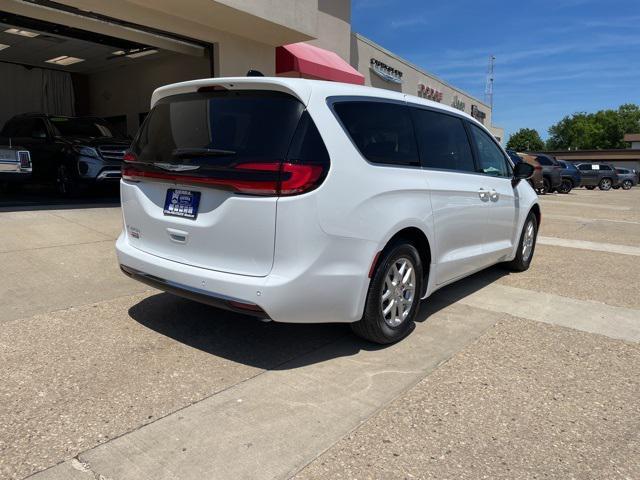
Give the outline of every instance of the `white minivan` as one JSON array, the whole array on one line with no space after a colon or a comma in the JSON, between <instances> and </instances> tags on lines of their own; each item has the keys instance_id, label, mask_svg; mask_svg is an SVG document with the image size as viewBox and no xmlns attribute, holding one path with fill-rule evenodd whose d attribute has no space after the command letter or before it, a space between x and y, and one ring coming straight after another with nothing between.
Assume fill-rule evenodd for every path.
<instances>
[{"instance_id":1,"label":"white minivan","mask_svg":"<svg viewBox=\"0 0 640 480\"><path fill-rule=\"evenodd\" d=\"M249 77L204 79L165 86L153 92L151 110L125 158L120 189L125 228L115 244L121 268L128 276L168 292L215 306L279 322L350 322L356 334L378 343L396 342L412 330L419 303L439 288L498 262L520 271L527 269L532 259L541 214L536 195L525 180L534 172L524 161L514 166L491 134L478 121L454 108L400 93L348 84L285 78Z\"/></svg>"}]
</instances>

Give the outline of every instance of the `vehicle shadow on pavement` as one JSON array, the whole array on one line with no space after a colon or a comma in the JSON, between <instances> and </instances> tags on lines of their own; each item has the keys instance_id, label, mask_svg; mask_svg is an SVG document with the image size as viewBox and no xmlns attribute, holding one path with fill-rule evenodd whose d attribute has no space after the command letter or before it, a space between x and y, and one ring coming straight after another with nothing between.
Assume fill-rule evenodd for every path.
<instances>
[{"instance_id":1,"label":"vehicle shadow on pavement","mask_svg":"<svg viewBox=\"0 0 640 480\"><path fill-rule=\"evenodd\" d=\"M145 298L128 310L132 319L150 329L191 347L236 362L263 369L293 369L339 357L352 356L363 350L374 350L386 347L361 340L352 334L347 324L286 324L273 322L265 323L248 316L218 309L164 293ZM491 268L444 288L422 303L417 318L417 322L425 322L433 314L497 280L509 272L498 268Z\"/></svg>"},{"instance_id":2,"label":"vehicle shadow on pavement","mask_svg":"<svg viewBox=\"0 0 640 480\"><path fill-rule=\"evenodd\" d=\"M130 308L129 313L131 318L148 328L193 348L236 362L263 369L295 368L337 357L354 355L368 346L355 337L351 340L351 334L348 324L288 324L272 322L265 323L255 318L219 309L164 293L160 293L146 298ZM287 364L294 359L301 359L293 366ZM306 355L312 352L319 353L312 355ZM346 338L350 341L340 341ZM330 345L330 348L321 348Z\"/></svg>"},{"instance_id":3,"label":"vehicle shadow on pavement","mask_svg":"<svg viewBox=\"0 0 640 480\"><path fill-rule=\"evenodd\" d=\"M487 286L493 283L501 278L510 274L509 271L499 266L493 266L446 286L432 294L427 300L423 301L415 321L420 322L428 321L430 316Z\"/></svg>"}]
</instances>

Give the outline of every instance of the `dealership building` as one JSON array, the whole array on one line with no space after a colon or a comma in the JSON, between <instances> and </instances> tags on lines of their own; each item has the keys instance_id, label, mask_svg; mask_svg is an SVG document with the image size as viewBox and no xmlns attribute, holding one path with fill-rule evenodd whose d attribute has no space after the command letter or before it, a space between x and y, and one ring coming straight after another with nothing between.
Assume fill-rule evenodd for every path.
<instances>
[{"instance_id":1,"label":"dealership building","mask_svg":"<svg viewBox=\"0 0 640 480\"><path fill-rule=\"evenodd\" d=\"M3 80L0 92L0 126L15 114L38 111L59 115L92 115L106 118L131 135L136 131L148 112L151 92L161 85L198 78L245 75L251 69L267 75L292 76L359 83L415 95L453 106L472 115L487 126L501 140L504 132L492 125L492 111L488 105L421 69L351 30L351 6L349 0L182 0L178 3L173 0L0 0L0 76Z\"/></svg>"}]
</instances>

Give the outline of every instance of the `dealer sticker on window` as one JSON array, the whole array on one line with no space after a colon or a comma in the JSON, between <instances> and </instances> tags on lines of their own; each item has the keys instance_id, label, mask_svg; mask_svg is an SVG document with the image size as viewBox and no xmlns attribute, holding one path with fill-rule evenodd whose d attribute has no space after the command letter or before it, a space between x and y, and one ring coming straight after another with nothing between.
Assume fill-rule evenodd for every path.
<instances>
[{"instance_id":1,"label":"dealer sticker on window","mask_svg":"<svg viewBox=\"0 0 640 480\"><path fill-rule=\"evenodd\" d=\"M198 210L200 199L200 192L195 192L187 190L177 189L168 189L165 201L164 210L164 215L170 215L193 219L197 217Z\"/></svg>"}]
</instances>

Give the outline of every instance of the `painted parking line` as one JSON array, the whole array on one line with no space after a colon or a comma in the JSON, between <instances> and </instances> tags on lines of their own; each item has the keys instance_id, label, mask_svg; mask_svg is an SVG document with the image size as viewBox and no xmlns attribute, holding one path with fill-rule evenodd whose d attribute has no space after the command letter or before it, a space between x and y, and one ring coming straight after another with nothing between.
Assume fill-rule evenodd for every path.
<instances>
[{"instance_id":1,"label":"painted parking line","mask_svg":"<svg viewBox=\"0 0 640 480\"><path fill-rule=\"evenodd\" d=\"M640 310L629 308L608 305L600 302L581 300L552 294L513 287L493 283L461 299L460 303L473 307L555 325L571 328L591 333L599 334L613 338L636 342L640 342Z\"/></svg>"},{"instance_id":2,"label":"painted parking line","mask_svg":"<svg viewBox=\"0 0 640 480\"><path fill-rule=\"evenodd\" d=\"M552 200L542 199L541 201L542 205L547 204L582 207L597 208L606 209L620 211L631 211L633 207L613 205L593 203L580 202L568 201Z\"/></svg>"},{"instance_id":3,"label":"painted parking line","mask_svg":"<svg viewBox=\"0 0 640 480\"><path fill-rule=\"evenodd\" d=\"M567 221L572 221L591 224L596 223L607 222L612 223L629 224L640 225L640 221L623 220L605 219L592 218L582 217L577 216L565 215L549 214L545 212L544 217L545 219L549 219Z\"/></svg>"},{"instance_id":4,"label":"painted parking line","mask_svg":"<svg viewBox=\"0 0 640 480\"><path fill-rule=\"evenodd\" d=\"M597 242L561 238L557 237L538 236L537 241L540 244L544 245L564 247L603 252L627 255L636 256L640 256L640 247L629 246L625 245Z\"/></svg>"}]
</instances>

